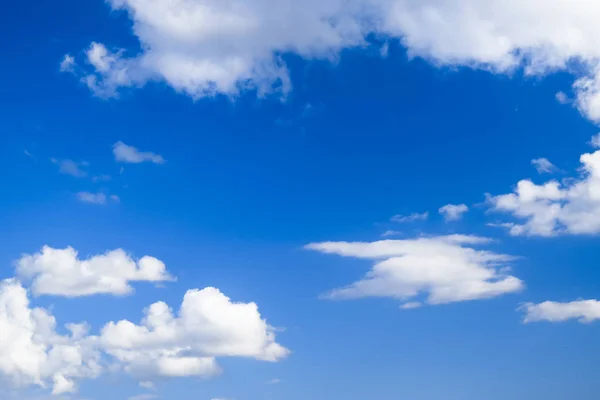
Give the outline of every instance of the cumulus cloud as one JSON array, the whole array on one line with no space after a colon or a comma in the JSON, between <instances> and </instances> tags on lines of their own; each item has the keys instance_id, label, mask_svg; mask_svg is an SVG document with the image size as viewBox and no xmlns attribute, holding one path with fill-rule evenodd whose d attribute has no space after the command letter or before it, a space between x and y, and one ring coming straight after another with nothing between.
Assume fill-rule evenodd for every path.
<instances>
[{"instance_id":1,"label":"cumulus cloud","mask_svg":"<svg viewBox=\"0 0 600 400\"><path fill-rule=\"evenodd\" d=\"M468 212L469 209L467 205L463 204L456 205L452 204L449 204L439 208L439 213L443 215L444 219L449 222L450 221L456 221L461 219L464 213Z\"/></svg>"},{"instance_id":2,"label":"cumulus cloud","mask_svg":"<svg viewBox=\"0 0 600 400\"><path fill-rule=\"evenodd\" d=\"M552 180L539 185L534 183L530 179L519 181L513 193L496 196L489 196L488 201L493 210L510 213L516 218L525 222L519 223L510 222L503 224L509 228L510 235L552 236L563 234L594 234L600 232L600 151L581 155L580 159L582 166L580 170L580 174L577 178L566 180L562 183Z\"/></svg>"},{"instance_id":3,"label":"cumulus cloud","mask_svg":"<svg viewBox=\"0 0 600 400\"><path fill-rule=\"evenodd\" d=\"M368 297L392 297L406 302L405 308L412 308L421 295L425 302L432 305L497 297L504 294L520 291L524 286L521 280L509 274L510 267L506 265L515 259L511 256L473 248L488 243L488 239L474 236L462 235L451 235L403 240L387 240L372 242L329 242L308 244L305 248L329 254L335 254L347 257L362 258L375 260L375 264L364 278L348 286L333 290L325 296L331 299L352 299Z\"/></svg>"},{"instance_id":4,"label":"cumulus cloud","mask_svg":"<svg viewBox=\"0 0 600 400\"><path fill-rule=\"evenodd\" d=\"M139 378L202 376L207 377L220 373L221 369L216 361L218 357L240 357L275 362L287 357L290 351L275 341L275 330L260 314L255 303L235 303L216 288L194 289L187 292L176 316L164 302L154 303L144 311L145 315L139 325L127 320L106 323L98 335L89 335L89 327L86 323L65 325L70 335L61 335L56 332L56 320L46 309L30 307L27 290L15 279L0 281L0 377L16 387L38 386L44 388L52 388L52 394L56 395L76 392L78 380L97 378L109 364L112 371L123 370ZM149 390L155 389L150 379L140 381L140 386Z\"/></svg>"},{"instance_id":5,"label":"cumulus cloud","mask_svg":"<svg viewBox=\"0 0 600 400\"><path fill-rule=\"evenodd\" d=\"M234 303L217 289L208 287L202 290L191 290L186 293L176 316L165 302L153 303L145 312L145 316L139 325L127 320L108 323L102 330L100 340L105 351L120 361L128 372L140 376L209 376L217 374L221 371L214 357L245 357L274 362L286 357L290 351L275 341L275 330L261 316L255 303Z\"/></svg>"},{"instance_id":6,"label":"cumulus cloud","mask_svg":"<svg viewBox=\"0 0 600 400\"><path fill-rule=\"evenodd\" d=\"M88 328L85 324L69 324L65 326L70 332L69 336L59 335L56 331L56 320L47 310L40 308L31 308L26 290L15 280L5 280L0 282L0 374L9 379L13 385L20 386L36 385L42 387L52 387L52 393L56 395L75 392L77 379L94 378L101 372L100 355L94 348L94 339L86 336Z\"/></svg>"},{"instance_id":7,"label":"cumulus cloud","mask_svg":"<svg viewBox=\"0 0 600 400\"><path fill-rule=\"evenodd\" d=\"M570 320L575 319L582 323L589 323L600 320L600 301L596 300L580 300L566 303L547 301L539 304L527 303L521 306L519 309L525 313L524 322L526 323L543 321L556 322L564 322Z\"/></svg>"},{"instance_id":8,"label":"cumulus cloud","mask_svg":"<svg viewBox=\"0 0 600 400\"><path fill-rule=\"evenodd\" d=\"M152 2L135 0L107 0L112 8L127 13L133 23L133 33L140 41L142 50L138 53L93 42L85 52L86 69L81 78L97 95L114 97L120 88L141 86L150 81L164 81L176 90L196 98L222 93L232 96L247 88L256 89L261 93L277 91L284 93L290 89L289 74L280 54L291 52L307 59L329 59L337 57L342 49L366 45L368 34L399 39L411 56L423 57L439 65L461 65L503 73L522 67L528 75L539 75L558 70L569 70L571 61L579 61L578 78L574 86L576 106L592 120L600 120L600 95L598 89L598 69L600 28L597 23L600 18L600 6L594 1L570 2L559 0L527 0L508 3L502 0L418 0L283 0L275 3L265 0L157 0Z\"/></svg>"},{"instance_id":9,"label":"cumulus cloud","mask_svg":"<svg viewBox=\"0 0 600 400\"><path fill-rule=\"evenodd\" d=\"M553 164L546 158L540 158L536 159L533 159L530 163L534 166L538 173L542 174L547 173L552 173L556 171L557 167Z\"/></svg>"},{"instance_id":10,"label":"cumulus cloud","mask_svg":"<svg viewBox=\"0 0 600 400\"><path fill-rule=\"evenodd\" d=\"M133 289L129 283L138 281L155 282L170 281L174 279L167 271L164 263L153 257L145 256L137 261L132 259L126 252L120 249L93 256L83 260L79 259L77 251L70 247L63 249L55 249L45 245L40 252L30 255L24 255L17 262L17 272L18 276L31 282L32 291L35 296L50 295L70 297L77 297L101 294L124 295L131 293Z\"/></svg>"},{"instance_id":11,"label":"cumulus cloud","mask_svg":"<svg viewBox=\"0 0 600 400\"><path fill-rule=\"evenodd\" d=\"M408 223L418 221L422 221L427 220L429 216L429 215L428 211L423 213L413 213L409 215L401 215L399 214L392 217L391 220L392 222L403 223Z\"/></svg>"},{"instance_id":12,"label":"cumulus cloud","mask_svg":"<svg viewBox=\"0 0 600 400\"><path fill-rule=\"evenodd\" d=\"M144 152L139 150L135 147L127 145L120 141L113 145L113 153L116 161L123 163L132 163L136 164L140 163L149 162L157 164L163 164L165 161L163 157L157 154L150 152Z\"/></svg>"},{"instance_id":13,"label":"cumulus cloud","mask_svg":"<svg viewBox=\"0 0 600 400\"><path fill-rule=\"evenodd\" d=\"M59 172L63 174L69 175L80 178L84 177L88 175L88 173L85 168L89 166L89 163L84 161L78 162L72 160L66 159L62 160L51 158L50 161L55 164L59 167Z\"/></svg>"}]
</instances>

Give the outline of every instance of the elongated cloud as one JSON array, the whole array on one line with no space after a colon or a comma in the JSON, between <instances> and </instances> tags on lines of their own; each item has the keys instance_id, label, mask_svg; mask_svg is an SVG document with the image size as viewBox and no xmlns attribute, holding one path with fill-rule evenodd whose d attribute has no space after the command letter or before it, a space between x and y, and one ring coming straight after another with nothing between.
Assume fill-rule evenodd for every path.
<instances>
[{"instance_id":1,"label":"elongated cloud","mask_svg":"<svg viewBox=\"0 0 600 400\"><path fill-rule=\"evenodd\" d=\"M570 320L577 320L582 323L589 323L600 320L600 301L596 300L579 300L565 303L548 301L539 304L529 303L525 304L519 309L525 313L524 322L527 323L543 321L554 322L564 322Z\"/></svg>"},{"instance_id":2,"label":"elongated cloud","mask_svg":"<svg viewBox=\"0 0 600 400\"><path fill-rule=\"evenodd\" d=\"M353 299L367 297L392 297L406 302L404 308L417 308L421 296L427 304L439 304L496 297L501 295L521 291L524 286L522 281L508 273L508 264L515 259L511 256L477 249L470 247L488 243L487 239L474 236L452 235L404 240L386 240L374 242L329 242L308 244L305 248L329 254L336 254L341 256L376 260L375 264L364 278L345 287L335 289L325 296L332 299Z\"/></svg>"},{"instance_id":3,"label":"elongated cloud","mask_svg":"<svg viewBox=\"0 0 600 400\"><path fill-rule=\"evenodd\" d=\"M141 151L135 147L131 146L119 141L113 145L113 153L116 161L123 163L130 163L137 164L146 162L150 162L156 164L161 164L165 163L165 159L161 156L153 152Z\"/></svg>"},{"instance_id":4,"label":"elongated cloud","mask_svg":"<svg viewBox=\"0 0 600 400\"><path fill-rule=\"evenodd\" d=\"M148 256L143 257L138 261L133 260L127 253L120 249L112 251L83 260L78 258L78 254L73 248L57 249L45 245L40 252L30 255L25 255L17 261L17 273L19 277L32 282L32 290L35 296L50 295L70 297L77 297L101 294L124 295L133 292L130 282L159 282L170 281L174 279L167 271L164 263L156 258Z\"/></svg>"}]
</instances>

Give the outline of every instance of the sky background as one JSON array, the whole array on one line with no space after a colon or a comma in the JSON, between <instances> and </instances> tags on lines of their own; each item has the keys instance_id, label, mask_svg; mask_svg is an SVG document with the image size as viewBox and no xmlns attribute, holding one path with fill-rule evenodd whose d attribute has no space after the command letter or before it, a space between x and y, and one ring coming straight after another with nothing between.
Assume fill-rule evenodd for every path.
<instances>
[{"instance_id":1,"label":"sky background","mask_svg":"<svg viewBox=\"0 0 600 400\"><path fill-rule=\"evenodd\" d=\"M598 325L575 322L524 324L519 304L596 298L598 290L598 238L593 235L569 235L547 238L508 235L505 230L485 225L511 219L486 207L485 194L509 194L519 180L547 181L537 174L530 160L545 156L562 171L557 176L577 176L580 155L592 151L588 142L599 129L576 108L555 100L556 92L569 91L577 77L563 70L542 77L525 75L522 69L503 74L460 66L441 66L419 57L411 58L402 42L391 39L387 56L380 55L381 39L372 37L371 47L341 49L338 60L309 60L292 53L283 53L293 87L284 100L276 95L259 96L249 89L232 98L222 95L193 99L162 82L150 82L140 88L124 88L118 98L99 98L73 76L58 70L65 54L76 54L95 40L125 48L140 48L126 13L113 11L102 1L34 1L5 3L0 19L0 47L3 52L0 118L0 169L4 171L0 207L0 278L12 278L16 260L47 245L56 248L73 247L84 258L121 247L136 259L148 254L163 261L178 281L158 286L146 282L132 283L136 293L126 296L32 297L32 305L51 309L61 333L65 322L87 321L96 334L106 322L127 319L139 324L144 308L159 300L177 309L187 289L215 286L234 301L255 303L270 326L285 328L277 332L277 341L292 352L277 364L242 358L219 358L224 373L214 378L156 378L156 391L145 391L131 375L104 373L98 379L78 381L79 390L65 399L127 399L144 393L164 399L298 400L305 399L458 400L595 399L600 389ZM378 241L386 230L400 231L396 239L459 233L493 238L487 249L519 257L511 272L525 283L525 290L492 298L401 310L397 299L371 298L342 301L323 300L319 295L363 278L374 262L306 251L307 243L334 241ZM163 156L167 163L118 164L111 148L119 141ZM1 398L45 398L50 390L34 386L15 388L7 382L0 388ZM89 176L80 178L61 173L50 159L86 161ZM437 210L448 204L469 204L470 210L460 221L446 222ZM119 196L120 201L95 205L77 200L79 191ZM429 219L402 224L390 221L391 216L429 212ZM109 181L93 182L91 176L110 175Z\"/></svg>"}]
</instances>

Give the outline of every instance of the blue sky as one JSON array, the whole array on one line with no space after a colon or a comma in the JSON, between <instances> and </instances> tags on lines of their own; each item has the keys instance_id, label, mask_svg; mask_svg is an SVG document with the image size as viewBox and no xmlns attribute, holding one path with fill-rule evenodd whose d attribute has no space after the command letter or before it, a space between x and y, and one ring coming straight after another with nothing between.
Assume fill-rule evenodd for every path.
<instances>
[{"instance_id":1,"label":"blue sky","mask_svg":"<svg viewBox=\"0 0 600 400\"><path fill-rule=\"evenodd\" d=\"M597 262L600 225L599 79L600 54L596 49L600 8L589 2L584 13L562 2L529 1L508 6L502 2L377 0L337 1L208 1L62 0L51 4L39 1L6 4L0 20L3 50L0 167L5 171L0 206L0 397L11 399L226 399L230 400L361 399L461 400L482 399L595 399L600 388L597 377L599 303ZM69 332L65 324L86 322L88 326L80 336ZM461 206L453 215L438 211L446 205Z\"/></svg>"}]
</instances>

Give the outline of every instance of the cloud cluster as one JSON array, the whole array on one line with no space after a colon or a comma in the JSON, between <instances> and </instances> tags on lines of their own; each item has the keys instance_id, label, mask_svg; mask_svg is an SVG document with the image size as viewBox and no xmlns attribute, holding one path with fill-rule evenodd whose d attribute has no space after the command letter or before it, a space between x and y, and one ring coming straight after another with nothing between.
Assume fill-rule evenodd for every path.
<instances>
[{"instance_id":1,"label":"cloud cluster","mask_svg":"<svg viewBox=\"0 0 600 400\"><path fill-rule=\"evenodd\" d=\"M387 240L372 242L329 242L308 244L308 249L330 254L375 260L375 264L364 278L348 286L331 291L325 296L332 299L353 299L367 297L390 297L406 301L405 308L413 308L421 303L420 296L424 296L424 301L429 304L439 304L496 297L508 293L518 292L525 286L521 280L509 274L508 265L515 257L483 250L477 250L472 247L488 243L488 239L474 236L458 235L432 237L402 240Z\"/></svg>"},{"instance_id":2,"label":"cloud cluster","mask_svg":"<svg viewBox=\"0 0 600 400\"><path fill-rule=\"evenodd\" d=\"M488 200L493 210L510 213L523 223L508 222L501 225L508 227L511 235L552 236L563 234L594 234L600 232L600 151L581 155L580 160L582 164L579 177L565 180L561 183L554 180L538 185L530 180L523 180L518 183L513 193L496 196L490 196Z\"/></svg>"},{"instance_id":3,"label":"cloud cluster","mask_svg":"<svg viewBox=\"0 0 600 400\"><path fill-rule=\"evenodd\" d=\"M236 303L215 288L195 289L187 291L176 316L164 302L154 303L144 311L145 316L139 325L127 320L106 323L98 335L90 335L87 324L65 324L70 336L61 335L56 332L56 320L48 310L31 307L27 289L16 279L0 281L0 376L8 379L13 385L51 387L53 394L76 392L77 380L98 377L109 365L112 370L122 369L140 379L144 388L153 389L152 379L159 377L203 376L207 377L220 373L217 357L242 357L275 362L287 357L290 351L276 342L275 331L260 314L255 303ZM104 293L118 295L131 291L128 282L132 280L163 280L169 278L162 261L146 256L136 263L120 250L80 261L74 249L57 250L45 247L40 254L22 257L17 266L19 274L33 277L33 292L37 294L50 294L62 296L78 296Z\"/></svg>"},{"instance_id":4,"label":"cloud cluster","mask_svg":"<svg viewBox=\"0 0 600 400\"><path fill-rule=\"evenodd\" d=\"M96 348L94 338L87 337L87 326L83 324L71 324L67 326L71 336L62 336L56 333L56 320L46 309L30 307L27 292L17 280L5 280L0 282L0 374L10 379L12 383L18 386L37 385L44 387L53 386L52 394L73 393L76 389L75 381L84 378L94 378L101 372L100 355Z\"/></svg>"},{"instance_id":5,"label":"cloud cluster","mask_svg":"<svg viewBox=\"0 0 600 400\"><path fill-rule=\"evenodd\" d=\"M527 74L544 74L557 70L569 70L572 61L579 61L580 67L574 88L576 105L592 120L600 120L599 68L600 50L596 44L600 36L600 7L595 1L569 2L561 0L526 0L508 3L502 0L422 0L283 0L275 3L265 0L158 0L152 1L126 0L107 0L113 9L125 12L133 22L133 33L140 41L142 50L138 54L122 49L111 50L111 46L93 42L85 52L85 64L78 68L72 55L66 55L60 69L77 73L88 87L100 96L115 96L120 88L140 86L151 80L166 82L176 90L197 98L221 93L233 95L251 87L262 93L277 91L286 93L290 88L289 76L281 55L289 51L307 59L337 57L341 50L365 45L369 34L400 40L412 56L420 56L442 65L461 65L504 73L523 66Z\"/></svg>"}]
</instances>

